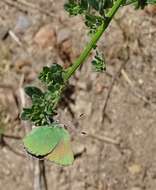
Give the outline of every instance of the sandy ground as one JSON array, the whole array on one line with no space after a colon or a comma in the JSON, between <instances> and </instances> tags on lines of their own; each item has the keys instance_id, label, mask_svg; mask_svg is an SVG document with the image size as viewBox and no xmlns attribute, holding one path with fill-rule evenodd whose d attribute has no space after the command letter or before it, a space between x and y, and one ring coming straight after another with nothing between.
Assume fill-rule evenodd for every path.
<instances>
[{"instance_id":1,"label":"sandy ground","mask_svg":"<svg viewBox=\"0 0 156 190\"><path fill-rule=\"evenodd\" d=\"M156 190L156 184L156 85L156 14L150 10L150 12L144 11L135 11L133 7L122 8L99 43L99 49L105 54L107 65L107 72L103 74L95 73L91 71L91 57L70 81L71 86L73 93L67 96L68 108L62 107L59 108L60 118L61 122L73 128L71 133L73 150L77 157L73 165L69 167L61 167L46 161L46 173L49 190ZM21 96L21 88L28 84L38 84L37 76L42 66L49 65L55 62L64 66L70 65L75 58L79 55L84 45L88 40L86 29L80 18L70 18L63 10L63 1L47 0L46 2L42 0L38 0L36 5L36 0L22 1L1 0L0 5L0 113L0 127L5 129L5 134L19 136L23 136L28 129L23 126L24 124L19 121L18 117L20 110L20 104L17 103ZM4 137L5 145L1 141L0 154L0 189L7 190L24 190L33 189L33 173L31 169L32 161L25 152L23 148L22 141ZM10 36L3 41L4 35L9 28L21 41L17 41ZM47 37L38 35L41 30L44 30ZM24 19L24 26L20 29L21 23L20 19ZM81 131L87 132L82 136ZM71 98L74 102L69 102Z\"/></svg>"}]
</instances>

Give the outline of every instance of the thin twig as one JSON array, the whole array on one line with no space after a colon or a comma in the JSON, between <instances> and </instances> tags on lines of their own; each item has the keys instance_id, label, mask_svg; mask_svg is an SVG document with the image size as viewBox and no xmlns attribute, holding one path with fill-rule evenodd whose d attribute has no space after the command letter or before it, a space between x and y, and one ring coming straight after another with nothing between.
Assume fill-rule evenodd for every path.
<instances>
[{"instance_id":1,"label":"thin twig","mask_svg":"<svg viewBox=\"0 0 156 190\"><path fill-rule=\"evenodd\" d=\"M2 3L4 3L10 7L16 8L17 9L22 12L26 13L27 11L27 10L24 6L24 8L20 6L17 2L10 0L3 0Z\"/></svg>"},{"instance_id":2,"label":"thin twig","mask_svg":"<svg viewBox=\"0 0 156 190\"><path fill-rule=\"evenodd\" d=\"M6 138L18 140L21 140L22 138L23 137L10 135L4 134L3 133L3 137Z\"/></svg>"},{"instance_id":3,"label":"thin twig","mask_svg":"<svg viewBox=\"0 0 156 190\"><path fill-rule=\"evenodd\" d=\"M122 75L127 82L131 87L134 87L134 83L132 81L129 77L124 69L122 69L121 72Z\"/></svg>"},{"instance_id":4,"label":"thin twig","mask_svg":"<svg viewBox=\"0 0 156 190\"><path fill-rule=\"evenodd\" d=\"M125 66L128 60L129 60L129 56L130 52L129 53L128 37L124 29L123 31L122 28L120 24L116 18L115 20L118 24L118 26L122 32L124 40L126 45L125 49L127 50L127 57L123 61L119 69L116 73L114 77L113 78L108 91L107 96L102 109L102 117L101 121L100 130L102 129L103 125L105 119L106 109L108 105L109 100L113 89L114 85L122 70ZM97 176L97 188L99 188L100 184L100 167L102 159L102 155L104 147L104 146L103 142L100 146L99 150L99 154L97 170L98 175Z\"/></svg>"},{"instance_id":5,"label":"thin twig","mask_svg":"<svg viewBox=\"0 0 156 190\"><path fill-rule=\"evenodd\" d=\"M9 150L15 154L23 158L25 158L25 155L15 150L5 141L4 142L4 146Z\"/></svg>"},{"instance_id":6,"label":"thin twig","mask_svg":"<svg viewBox=\"0 0 156 190\"><path fill-rule=\"evenodd\" d=\"M106 110L110 96L113 89L115 83L119 75L120 75L121 71L124 67L126 63L126 61L123 61L123 62L120 67L116 74L114 76L111 83L106 97L102 110L102 117L101 124L103 124L104 123L105 115Z\"/></svg>"},{"instance_id":7,"label":"thin twig","mask_svg":"<svg viewBox=\"0 0 156 190\"><path fill-rule=\"evenodd\" d=\"M119 69L116 73L112 80L111 84L108 91L106 99L103 106L102 113L101 128L104 122L105 116L105 114L106 110L110 96L113 89L114 83L115 85L116 80L120 74L122 70L126 64L129 59L129 53L130 55L129 49L130 51L129 47L128 42L129 39L126 32L121 25L120 20L119 20L114 17L114 19L122 33L123 37L124 40L126 45L125 48L127 51L127 56L121 65Z\"/></svg>"},{"instance_id":8,"label":"thin twig","mask_svg":"<svg viewBox=\"0 0 156 190\"><path fill-rule=\"evenodd\" d=\"M3 0L2 2L8 5L9 6L13 7L20 10L21 11L25 13L28 12L28 9L26 8L30 8L32 10L36 10L45 15L49 17L53 17L55 16L56 18L55 14L48 11L40 7L35 4L28 2L24 0Z\"/></svg>"},{"instance_id":9,"label":"thin twig","mask_svg":"<svg viewBox=\"0 0 156 190\"><path fill-rule=\"evenodd\" d=\"M121 72L121 71L127 62L128 61L123 61L123 62L120 67L119 69L114 76L111 83L106 97L102 110L102 118L100 127L99 131L100 130L102 129L105 118L105 116L106 108L107 108L110 97L115 83ZM100 146L99 151L99 156L98 160L97 173L98 173L97 178L97 188L99 188L100 184L100 167L102 159L102 155L104 146L103 142ZM119 143L119 141L117 144L113 143L116 145L120 144Z\"/></svg>"},{"instance_id":10,"label":"thin twig","mask_svg":"<svg viewBox=\"0 0 156 190\"><path fill-rule=\"evenodd\" d=\"M104 143L108 143L112 144L119 145L120 141L119 140L115 140L109 137L105 136L101 136L93 134L87 134L87 138L88 137L95 139Z\"/></svg>"},{"instance_id":11,"label":"thin twig","mask_svg":"<svg viewBox=\"0 0 156 190\"><path fill-rule=\"evenodd\" d=\"M5 89L9 88L7 89L13 89L13 85L9 84L4 84L0 83L0 88L7 88Z\"/></svg>"},{"instance_id":12,"label":"thin twig","mask_svg":"<svg viewBox=\"0 0 156 190\"><path fill-rule=\"evenodd\" d=\"M36 6L36 4L31 3L24 0L16 0L17 2L22 4L27 7L30 7L32 9L37 10L43 14L47 15L45 16L54 17L55 15L55 14L48 11L38 6Z\"/></svg>"},{"instance_id":13,"label":"thin twig","mask_svg":"<svg viewBox=\"0 0 156 190\"><path fill-rule=\"evenodd\" d=\"M48 189L47 185L47 181L46 177L45 168L44 160L40 160L36 159L34 161L34 190L46 190Z\"/></svg>"},{"instance_id":14,"label":"thin twig","mask_svg":"<svg viewBox=\"0 0 156 190\"><path fill-rule=\"evenodd\" d=\"M15 33L11 30L9 30L9 34L12 39L20 46L22 46L22 43Z\"/></svg>"},{"instance_id":15,"label":"thin twig","mask_svg":"<svg viewBox=\"0 0 156 190\"><path fill-rule=\"evenodd\" d=\"M43 182L42 181L43 185L42 183L43 189L44 190L48 190L47 180L46 175L45 162L44 160L40 160L40 169L42 174L42 178Z\"/></svg>"},{"instance_id":16,"label":"thin twig","mask_svg":"<svg viewBox=\"0 0 156 190\"><path fill-rule=\"evenodd\" d=\"M153 107L156 108L155 104L154 104L143 95L137 91L136 87L132 81L129 77L125 70L122 69L121 73L123 77L130 86L133 94L141 100L147 104L148 104Z\"/></svg>"}]
</instances>

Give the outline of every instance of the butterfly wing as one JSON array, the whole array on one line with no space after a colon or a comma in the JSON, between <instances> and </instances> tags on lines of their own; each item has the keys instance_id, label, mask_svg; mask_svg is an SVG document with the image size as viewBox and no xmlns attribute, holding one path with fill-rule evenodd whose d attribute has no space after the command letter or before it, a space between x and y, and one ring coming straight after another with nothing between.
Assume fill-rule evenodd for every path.
<instances>
[{"instance_id":1,"label":"butterfly wing","mask_svg":"<svg viewBox=\"0 0 156 190\"><path fill-rule=\"evenodd\" d=\"M47 159L56 163L64 166L71 165L73 163L74 159L74 158L70 142L70 137L69 139L65 138L67 139L62 139L52 152L47 156L46 157Z\"/></svg>"},{"instance_id":2,"label":"butterfly wing","mask_svg":"<svg viewBox=\"0 0 156 190\"><path fill-rule=\"evenodd\" d=\"M67 135L67 133L65 129L60 127L50 126L41 126L43 127L39 127L33 128L31 132L23 139L24 147L26 148L27 152L35 156L44 156L50 153L57 145L63 137Z\"/></svg>"}]
</instances>

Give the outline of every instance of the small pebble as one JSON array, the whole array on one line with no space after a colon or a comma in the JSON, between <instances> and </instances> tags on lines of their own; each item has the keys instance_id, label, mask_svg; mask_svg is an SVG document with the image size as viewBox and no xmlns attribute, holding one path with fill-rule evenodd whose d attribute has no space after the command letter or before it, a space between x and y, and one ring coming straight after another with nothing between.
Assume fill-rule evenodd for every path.
<instances>
[{"instance_id":1,"label":"small pebble","mask_svg":"<svg viewBox=\"0 0 156 190\"><path fill-rule=\"evenodd\" d=\"M16 70L19 71L23 69L25 67L31 67L32 64L31 61L30 61L26 59L18 59L17 61L16 59L15 66Z\"/></svg>"},{"instance_id":2,"label":"small pebble","mask_svg":"<svg viewBox=\"0 0 156 190\"><path fill-rule=\"evenodd\" d=\"M103 86L99 83L97 83L96 86L96 93L98 94L102 93L103 89Z\"/></svg>"},{"instance_id":3,"label":"small pebble","mask_svg":"<svg viewBox=\"0 0 156 190\"><path fill-rule=\"evenodd\" d=\"M145 7L145 11L150 14L155 15L156 13L156 5L149 5Z\"/></svg>"},{"instance_id":4,"label":"small pebble","mask_svg":"<svg viewBox=\"0 0 156 190\"><path fill-rule=\"evenodd\" d=\"M29 19L26 15L19 15L19 17L17 19L15 28L15 32L21 33L22 34L30 27L31 23Z\"/></svg>"},{"instance_id":5,"label":"small pebble","mask_svg":"<svg viewBox=\"0 0 156 190\"><path fill-rule=\"evenodd\" d=\"M26 77L26 82L29 83L33 81L37 78L36 73L36 72L31 71Z\"/></svg>"},{"instance_id":6,"label":"small pebble","mask_svg":"<svg viewBox=\"0 0 156 190\"><path fill-rule=\"evenodd\" d=\"M71 36L71 31L69 29L65 28L62 28L64 29L60 29L58 32L57 37L57 43L60 44L65 41L69 39Z\"/></svg>"},{"instance_id":7,"label":"small pebble","mask_svg":"<svg viewBox=\"0 0 156 190\"><path fill-rule=\"evenodd\" d=\"M49 25L46 25L40 28L38 32L36 34L34 38L35 43L42 48L46 48L54 46L56 43L56 34L54 28L51 24L47 24Z\"/></svg>"},{"instance_id":8,"label":"small pebble","mask_svg":"<svg viewBox=\"0 0 156 190\"><path fill-rule=\"evenodd\" d=\"M129 172L133 175L137 174L141 172L141 166L138 164L133 164L129 166L128 167Z\"/></svg>"},{"instance_id":9,"label":"small pebble","mask_svg":"<svg viewBox=\"0 0 156 190\"><path fill-rule=\"evenodd\" d=\"M141 85L145 82L141 79L138 80L139 85Z\"/></svg>"},{"instance_id":10,"label":"small pebble","mask_svg":"<svg viewBox=\"0 0 156 190\"><path fill-rule=\"evenodd\" d=\"M139 187L133 187L129 190L143 190Z\"/></svg>"}]
</instances>

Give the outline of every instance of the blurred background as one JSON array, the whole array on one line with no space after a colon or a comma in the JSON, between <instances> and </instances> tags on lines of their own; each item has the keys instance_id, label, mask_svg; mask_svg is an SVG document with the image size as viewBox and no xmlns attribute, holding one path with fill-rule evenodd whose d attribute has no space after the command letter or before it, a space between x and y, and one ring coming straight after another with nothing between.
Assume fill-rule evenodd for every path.
<instances>
[{"instance_id":1,"label":"blurred background","mask_svg":"<svg viewBox=\"0 0 156 190\"><path fill-rule=\"evenodd\" d=\"M39 190L45 189L54 190L156 190L156 6L149 6L144 10L140 10L136 11L132 6L121 8L104 35L98 44L100 49L105 55L107 66L106 72L101 74L92 72L91 65L91 56L88 60L72 78L68 89L59 108L58 119L70 128L72 141L72 145L75 156L75 161L73 165L68 167L62 167L54 164L47 161L40 163L29 156L25 151L21 140L31 128L31 124L20 120L20 115L22 107L26 106L29 102L23 91L24 86L32 84L40 85L37 76L43 66L50 65L55 62L65 67L69 66L79 55L82 49L88 40L87 31L80 17L71 18L64 10L63 5L66 2L59 0L1 0L0 3L0 189L7 190L26 190L30 189ZM40 175L44 180L44 186L40 187Z\"/></svg>"}]
</instances>

